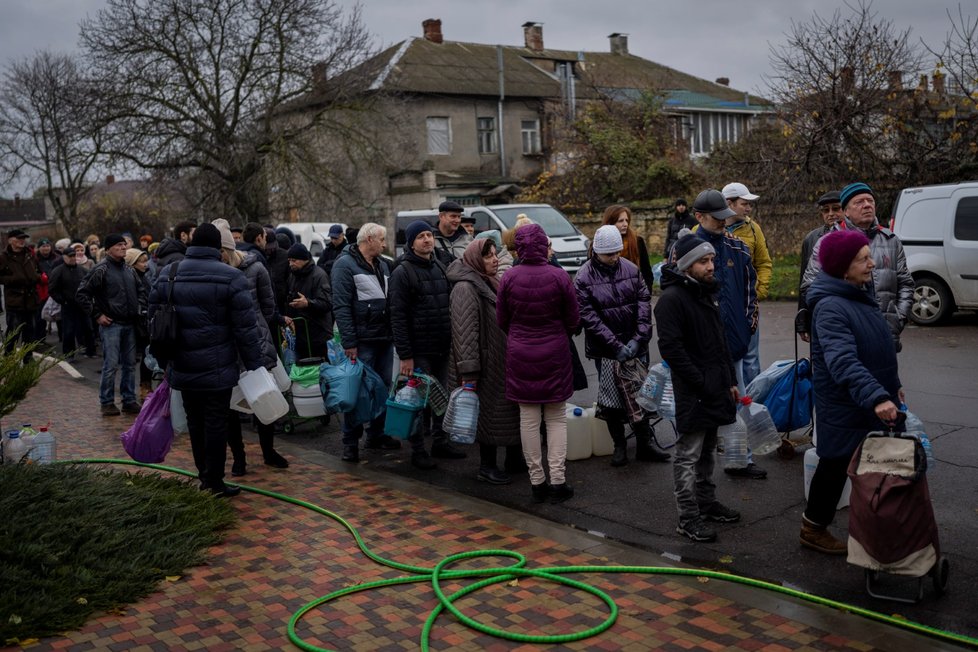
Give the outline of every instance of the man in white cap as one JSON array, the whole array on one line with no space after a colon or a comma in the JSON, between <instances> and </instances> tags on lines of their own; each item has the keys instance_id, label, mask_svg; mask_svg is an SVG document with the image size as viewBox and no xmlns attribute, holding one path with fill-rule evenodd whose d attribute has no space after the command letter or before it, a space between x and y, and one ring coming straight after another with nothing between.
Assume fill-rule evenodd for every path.
<instances>
[{"instance_id":1,"label":"man in white cap","mask_svg":"<svg viewBox=\"0 0 978 652\"><path fill-rule=\"evenodd\" d=\"M759 199L759 195L751 193L745 185L738 182L726 184L721 191L729 208L736 214L726 220L726 231L746 243L751 259L751 263L757 273L756 292L758 302L767 297L773 269L773 265L761 227L750 216L755 201ZM754 330L748 350L742 362L742 375L745 387L760 373L761 367L759 353L759 328Z\"/></svg>"}]
</instances>

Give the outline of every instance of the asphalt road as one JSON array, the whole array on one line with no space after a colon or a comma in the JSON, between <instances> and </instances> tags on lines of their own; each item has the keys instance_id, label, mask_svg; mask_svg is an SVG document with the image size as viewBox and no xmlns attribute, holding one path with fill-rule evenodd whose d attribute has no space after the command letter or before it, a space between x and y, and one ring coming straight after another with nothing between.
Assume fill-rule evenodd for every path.
<instances>
[{"instance_id":1,"label":"asphalt road","mask_svg":"<svg viewBox=\"0 0 978 652\"><path fill-rule=\"evenodd\" d=\"M903 605L871 598L865 593L863 569L847 564L844 557L830 557L799 547L798 536L804 507L802 445L793 459L785 460L773 454L757 460L770 474L762 481L729 478L718 471L716 478L720 500L742 512L742 522L719 527L718 542L698 545L676 534L676 509L672 491L671 465L632 462L624 468L610 468L608 456L568 462L568 479L577 492L572 500L557 506L530 504L528 478L520 475L512 485L494 486L475 480L479 454L473 445L466 460L439 460L438 470L424 472L411 467L407 448L394 452L362 451L360 464L458 491L663 554L667 558L762 579L830 598L973 636L978 635L978 536L978 401L978 314L959 314L948 327L908 327L900 356L901 374L910 407L925 421L939 464L928 478L942 546L951 568L948 594L936 600L928 577L925 583L925 598L919 605ZM768 303L762 309L762 366L794 356L793 303ZM325 429L316 421L301 423L284 440L340 456L339 434L335 419ZM593 402L597 384L592 363L585 361L592 387L576 394L572 402L587 406ZM846 531L849 510L839 511L835 527L837 534ZM887 584L887 588L913 592L913 587ZM800 343L802 355L807 355L808 345ZM658 360L657 350L652 346L652 361Z\"/></svg>"}]
</instances>

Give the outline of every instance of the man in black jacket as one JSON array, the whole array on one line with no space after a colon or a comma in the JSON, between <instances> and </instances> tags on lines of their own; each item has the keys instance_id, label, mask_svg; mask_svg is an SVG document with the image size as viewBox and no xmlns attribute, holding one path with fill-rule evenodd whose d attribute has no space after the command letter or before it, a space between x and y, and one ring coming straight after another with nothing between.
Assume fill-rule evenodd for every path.
<instances>
[{"instance_id":1,"label":"man in black jacket","mask_svg":"<svg viewBox=\"0 0 978 652\"><path fill-rule=\"evenodd\" d=\"M325 272L313 264L311 255L306 247L300 243L296 243L288 251L288 259L291 272L288 283L288 302L285 315L293 319L296 335L296 354L298 359L313 357L327 359L327 343L332 336L333 323L331 297L331 290Z\"/></svg>"},{"instance_id":2,"label":"man in black jacket","mask_svg":"<svg viewBox=\"0 0 978 652\"><path fill-rule=\"evenodd\" d=\"M391 275L389 298L391 321L395 349L400 359L400 373L408 377L416 368L435 378L444 386L448 380L450 345L452 336L449 304L450 288L443 263L434 257L435 239L432 227L425 221L420 220L410 223L405 231L406 242L405 251ZM433 437L432 452L433 457L460 459L466 455L452 446L442 426L443 418L433 414L430 408L426 408L422 416L422 427L409 440L412 446L412 464L418 468L430 469L435 467L424 447L424 435L430 431Z\"/></svg>"},{"instance_id":3,"label":"man in black jacket","mask_svg":"<svg viewBox=\"0 0 978 652\"><path fill-rule=\"evenodd\" d=\"M138 414L141 408L135 392L135 325L147 309L147 292L134 269L125 264L126 242L121 234L109 234L104 240L105 256L82 281L76 293L76 300L98 324L103 353L103 364L100 382L101 416L114 416L120 413L115 403L115 373L121 368L120 391L122 398L122 411L128 414Z\"/></svg>"},{"instance_id":4,"label":"man in black jacket","mask_svg":"<svg viewBox=\"0 0 978 652\"><path fill-rule=\"evenodd\" d=\"M332 267L336 259L347 245L348 243L344 235L342 226L338 224L333 224L328 231L329 241L323 251L317 263L326 273L328 278L331 272Z\"/></svg>"},{"instance_id":5,"label":"man in black jacket","mask_svg":"<svg viewBox=\"0 0 978 652\"><path fill-rule=\"evenodd\" d=\"M84 308L76 298L77 291L86 274L84 268L78 265L75 250L72 246L66 246L62 256L64 262L53 269L49 283L49 294L61 307L62 350L65 356L72 356L75 350L76 344L85 346L85 355L90 358L95 356L95 341Z\"/></svg>"},{"instance_id":6,"label":"man in black jacket","mask_svg":"<svg viewBox=\"0 0 978 652\"><path fill-rule=\"evenodd\" d=\"M695 218L688 210L686 199L680 198L676 200L674 207L674 212L667 221L667 234L665 244L663 257L667 262L670 258L670 252L673 246L679 237L679 232L684 228L692 229L696 226L697 222Z\"/></svg>"},{"instance_id":7,"label":"man in black jacket","mask_svg":"<svg viewBox=\"0 0 978 652\"><path fill-rule=\"evenodd\" d=\"M674 249L675 262L664 266L662 281L663 292L654 309L658 333L658 348L663 359L670 367L676 404L676 424L679 435L674 451L674 487L679 513L677 532L695 541L714 541L717 534L705 521L737 522L741 514L717 502L712 479L718 427L735 421L738 394L735 370L727 348L717 296L717 285L714 275L715 250L711 244L693 235L687 235L678 240Z\"/></svg>"},{"instance_id":8,"label":"man in black jacket","mask_svg":"<svg viewBox=\"0 0 978 652\"><path fill-rule=\"evenodd\" d=\"M167 369L167 376L170 386L182 392L193 456L201 483L200 489L224 497L237 495L241 489L224 483L227 446L227 420L232 390L239 380L239 359L247 370L253 371L263 366L261 342L256 324L256 310L247 278L241 270L221 262L221 234L216 226L206 223L197 228L184 259L177 268L173 286L172 301L177 313L179 328L179 344ZM168 301L169 268L163 268L151 294L149 318Z\"/></svg>"}]
</instances>

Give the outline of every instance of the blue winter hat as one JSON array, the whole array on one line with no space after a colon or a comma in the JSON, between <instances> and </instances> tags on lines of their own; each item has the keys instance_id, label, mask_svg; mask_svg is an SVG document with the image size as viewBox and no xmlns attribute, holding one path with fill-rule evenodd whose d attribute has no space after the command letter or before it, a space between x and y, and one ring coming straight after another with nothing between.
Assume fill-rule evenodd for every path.
<instances>
[{"instance_id":1,"label":"blue winter hat","mask_svg":"<svg viewBox=\"0 0 978 652\"><path fill-rule=\"evenodd\" d=\"M408 250L412 250L414 240L422 233L426 231L430 232L434 229L426 221L420 220L416 220L408 225L405 231L406 246Z\"/></svg>"},{"instance_id":2,"label":"blue winter hat","mask_svg":"<svg viewBox=\"0 0 978 652\"><path fill-rule=\"evenodd\" d=\"M851 199L860 194L869 194L875 198L875 195L870 187L866 184L862 182L856 182L848 185L843 188L840 193L840 202L844 210Z\"/></svg>"}]
</instances>

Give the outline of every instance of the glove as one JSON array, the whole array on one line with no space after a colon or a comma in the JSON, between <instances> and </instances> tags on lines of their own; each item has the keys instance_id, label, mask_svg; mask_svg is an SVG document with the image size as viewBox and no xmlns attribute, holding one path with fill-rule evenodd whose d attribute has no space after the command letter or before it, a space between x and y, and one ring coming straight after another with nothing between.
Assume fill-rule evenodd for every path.
<instances>
[{"instance_id":1,"label":"glove","mask_svg":"<svg viewBox=\"0 0 978 652\"><path fill-rule=\"evenodd\" d=\"M627 354L626 360L634 358L638 355L639 345L637 341L633 340L623 347L626 350Z\"/></svg>"},{"instance_id":2,"label":"glove","mask_svg":"<svg viewBox=\"0 0 978 652\"><path fill-rule=\"evenodd\" d=\"M616 354L616 360L619 362L623 362L633 357L630 350L628 344L619 348Z\"/></svg>"}]
</instances>

